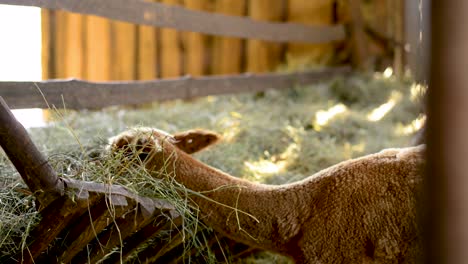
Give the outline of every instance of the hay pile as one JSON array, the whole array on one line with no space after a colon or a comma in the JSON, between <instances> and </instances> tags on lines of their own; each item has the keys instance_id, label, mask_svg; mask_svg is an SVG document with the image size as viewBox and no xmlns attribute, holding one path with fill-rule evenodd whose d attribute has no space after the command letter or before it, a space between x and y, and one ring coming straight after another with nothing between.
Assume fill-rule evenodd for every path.
<instances>
[{"instance_id":1,"label":"hay pile","mask_svg":"<svg viewBox=\"0 0 468 264\"><path fill-rule=\"evenodd\" d=\"M409 145L411 137L424 119L420 99L425 88L407 81L399 81L376 74L337 79L308 87L297 87L280 91L269 91L262 94L246 94L231 96L208 97L190 101L176 101L153 105L144 109L112 108L97 112L80 111L82 112L62 111L57 114L56 121L45 128L34 128L29 131L34 141L47 156L60 176L92 181L124 185L144 196L164 198L176 204L177 209L188 217L186 233L196 231L191 225L198 226L196 218L187 213L190 209L185 200L180 197L177 190L184 187L173 184L162 186L142 170L116 174L116 161L111 159L96 161L108 137L134 126L149 126L173 132L196 128L210 129L222 134L224 138L221 143L197 155L200 160L233 175L238 175L253 181L274 184L280 184L299 180L338 162L391 147L401 147ZM0 255L10 255L21 250L25 236L38 220L33 199L22 189L26 188L3 153L0 157ZM243 261L256 263L287 260L275 255L262 253ZM191 246L199 247L205 241L190 241Z\"/></svg>"}]
</instances>

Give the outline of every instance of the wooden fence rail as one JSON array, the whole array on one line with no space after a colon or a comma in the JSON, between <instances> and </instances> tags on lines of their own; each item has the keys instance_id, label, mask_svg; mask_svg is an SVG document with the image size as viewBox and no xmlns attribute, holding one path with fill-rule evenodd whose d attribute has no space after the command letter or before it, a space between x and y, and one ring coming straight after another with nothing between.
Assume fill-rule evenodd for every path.
<instances>
[{"instance_id":1,"label":"wooden fence rail","mask_svg":"<svg viewBox=\"0 0 468 264\"><path fill-rule=\"evenodd\" d=\"M289 88L294 86L311 84L336 76L340 76L350 72L351 68L346 66L313 71L314 72L262 74L248 74L229 76L201 77L197 78L187 77L176 79L171 79L147 81L103 82L89 82L75 79L69 80L52 80L40 82L0 82L0 94L12 108L47 108L54 106L58 108L79 109L96 109L115 105L130 104L141 104L156 101L161 101L175 99L188 99L201 96L248 92L256 92L271 89Z\"/></svg>"},{"instance_id":2,"label":"wooden fence rail","mask_svg":"<svg viewBox=\"0 0 468 264\"><path fill-rule=\"evenodd\" d=\"M159 3L146 2L141 0L82 0L78 1L72 0L0 0L0 4L31 6L98 16L138 24L172 28L177 30L199 32L207 34L265 40L275 42L288 42L321 43L345 39L345 31L342 25L307 26L293 23L281 23L257 21L247 18L190 10L177 6L172 6Z\"/></svg>"}]
</instances>

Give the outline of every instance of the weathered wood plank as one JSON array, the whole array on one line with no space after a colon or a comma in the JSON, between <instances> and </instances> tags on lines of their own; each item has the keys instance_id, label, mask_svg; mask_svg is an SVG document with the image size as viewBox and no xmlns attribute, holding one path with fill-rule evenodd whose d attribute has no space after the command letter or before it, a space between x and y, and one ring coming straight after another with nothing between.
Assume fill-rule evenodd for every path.
<instances>
[{"instance_id":1,"label":"weathered wood plank","mask_svg":"<svg viewBox=\"0 0 468 264\"><path fill-rule=\"evenodd\" d=\"M182 7L165 5L160 3L153 3L141 0L132 0L131 5L129 0L82 0L78 1L70 0L0 0L0 4L20 5L63 10L84 14L95 15L137 24L142 24L163 27L168 27L179 30L199 32L209 34L245 38L261 39L276 42L293 42L322 43L345 39L345 34L344 27L340 25L306 26L292 23L278 23L255 21L248 18L244 18L219 14L214 14L206 12L188 10Z\"/></svg>"},{"instance_id":2,"label":"weathered wood plank","mask_svg":"<svg viewBox=\"0 0 468 264\"><path fill-rule=\"evenodd\" d=\"M41 208L45 207L60 195L63 190L63 183L58 177L53 169L34 144L23 126L18 122L1 96L0 97L0 145L3 149L28 187L34 194L38 198Z\"/></svg>"},{"instance_id":3,"label":"weathered wood plank","mask_svg":"<svg viewBox=\"0 0 468 264\"><path fill-rule=\"evenodd\" d=\"M136 25L124 22L114 21L110 25L111 29L110 40L111 46L111 80L136 80L136 43Z\"/></svg>"},{"instance_id":4,"label":"weathered wood plank","mask_svg":"<svg viewBox=\"0 0 468 264\"><path fill-rule=\"evenodd\" d=\"M97 109L114 105L137 104L176 99L188 99L203 96L247 92L257 92L272 89L290 88L295 85L308 85L334 76L338 76L349 73L351 69L347 67L335 67L316 71L292 73L248 74L240 75L193 78L187 77L170 80L138 81L130 82L91 82L76 80L53 80L41 82L0 82L0 94L9 104L13 108L46 108L50 105L59 108L65 107L71 109ZM47 99L48 105L43 99Z\"/></svg>"},{"instance_id":5,"label":"weathered wood plank","mask_svg":"<svg viewBox=\"0 0 468 264\"><path fill-rule=\"evenodd\" d=\"M352 44L352 48L353 52L352 55L352 59L354 66L360 69L367 69L367 44L366 37L364 31L364 23L361 10L360 0L348 0L349 10L351 17Z\"/></svg>"},{"instance_id":6,"label":"weathered wood plank","mask_svg":"<svg viewBox=\"0 0 468 264\"><path fill-rule=\"evenodd\" d=\"M38 263L38 260L47 256L43 253L50 245L55 238L74 220L87 211L89 204L93 204L96 200L97 196L95 195L90 197L89 193L85 191L81 192L71 193L59 199L56 199L45 208L41 213L42 217L36 228L34 228L29 236L27 249L28 253L23 252L16 258L25 264Z\"/></svg>"},{"instance_id":7,"label":"weathered wood plank","mask_svg":"<svg viewBox=\"0 0 468 264\"><path fill-rule=\"evenodd\" d=\"M243 72L242 65L242 60L244 57L243 40L239 38L216 36L213 41L212 58L212 65L211 74L234 74ZM228 15L233 15L241 17L245 15L246 0L217 0L215 6L215 12Z\"/></svg>"},{"instance_id":8,"label":"weathered wood plank","mask_svg":"<svg viewBox=\"0 0 468 264\"><path fill-rule=\"evenodd\" d=\"M115 254L110 257L105 263L121 263L121 259L126 260L141 245L153 238L157 235L162 231L166 231L173 230L177 226L182 225L182 218L180 217L173 218L170 221L167 216L161 215L152 221L137 232L128 237L125 243L125 245L121 250L120 254Z\"/></svg>"},{"instance_id":9,"label":"weathered wood plank","mask_svg":"<svg viewBox=\"0 0 468 264\"><path fill-rule=\"evenodd\" d=\"M111 202L114 200L120 200L118 195L109 194L105 196L101 195L103 198L95 205L89 208L89 213L81 215L81 217L77 218L67 231L66 236L60 246L55 247L55 254L51 254L48 263L52 263L55 259L60 263L71 263L71 261L81 250L88 250L86 245L94 238L105 228L122 215L129 210L122 201L115 203ZM120 196L121 198L126 199Z\"/></svg>"},{"instance_id":10,"label":"weathered wood plank","mask_svg":"<svg viewBox=\"0 0 468 264\"><path fill-rule=\"evenodd\" d=\"M296 23L302 23L309 26L314 25L331 26L333 22L333 0L288 0L288 21ZM288 68L298 70L319 65L329 65L332 60L334 53L334 45L330 43L310 44L298 43L289 43L287 50L287 62Z\"/></svg>"},{"instance_id":11,"label":"weathered wood plank","mask_svg":"<svg viewBox=\"0 0 468 264\"><path fill-rule=\"evenodd\" d=\"M137 80L150 80L158 78L158 44L157 29L151 26L143 25L139 25L137 31L138 40L137 55ZM152 0L153 2L156 0Z\"/></svg>"},{"instance_id":12,"label":"weathered wood plank","mask_svg":"<svg viewBox=\"0 0 468 264\"><path fill-rule=\"evenodd\" d=\"M43 80L52 78L54 71L53 55L52 46L52 36L53 32L52 23L52 15L50 10L46 9L41 9L41 31L42 35L41 42L41 54L42 76Z\"/></svg>"},{"instance_id":13,"label":"weathered wood plank","mask_svg":"<svg viewBox=\"0 0 468 264\"><path fill-rule=\"evenodd\" d=\"M175 78L183 75L182 56L181 44L182 44L180 36L181 36L181 32L179 32L173 29L164 28L160 30L160 41L161 47L160 55L161 59L160 63L161 67L160 72L162 78ZM160 0L168 6L175 6L179 4L179 0Z\"/></svg>"},{"instance_id":14,"label":"weathered wood plank","mask_svg":"<svg viewBox=\"0 0 468 264\"><path fill-rule=\"evenodd\" d=\"M84 35L85 19L83 15L71 13L67 13L65 17L67 22L65 36L66 36L65 45L60 47L55 47L58 49L60 48L65 49L64 52L65 56L62 58L62 63L66 68L63 78L68 78L72 77L77 78L85 78L84 71L85 67L84 62L85 55L84 42ZM54 78L62 78L57 76Z\"/></svg>"},{"instance_id":15,"label":"weathered wood plank","mask_svg":"<svg viewBox=\"0 0 468 264\"><path fill-rule=\"evenodd\" d=\"M94 81L106 81L111 80L111 49L110 36L111 32L110 23L107 19L95 16L86 16L86 68L86 79Z\"/></svg>"},{"instance_id":16,"label":"weathered wood plank","mask_svg":"<svg viewBox=\"0 0 468 264\"><path fill-rule=\"evenodd\" d=\"M246 57L247 61L247 71L250 72L256 73L273 71L279 64L281 59L281 44L275 43L271 43L260 40L247 40L247 53ZM253 1L248 1L249 6L248 9L248 14L252 19L266 21L281 21L285 9L283 5L285 1L281 0L257 0Z\"/></svg>"},{"instance_id":17,"label":"weathered wood plank","mask_svg":"<svg viewBox=\"0 0 468 264\"><path fill-rule=\"evenodd\" d=\"M201 33L195 32L184 32L183 40L185 53L185 59L184 64L185 74L193 76L201 76L206 74L207 72L208 41L207 36ZM184 3L187 8L193 10L209 10L209 0L185 0Z\"/></svg>"}]
</instances>

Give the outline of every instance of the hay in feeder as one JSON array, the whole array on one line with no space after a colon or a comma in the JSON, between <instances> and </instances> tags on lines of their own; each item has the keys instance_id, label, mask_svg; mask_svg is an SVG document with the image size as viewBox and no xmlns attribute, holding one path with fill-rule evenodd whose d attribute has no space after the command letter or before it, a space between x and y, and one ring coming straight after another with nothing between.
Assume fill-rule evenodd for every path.
<instances>
[{"instance_id":1,"label":"hay in feeder","mask_svg":"<svg viewBox=\"0 0 468 264\"><path fill-rule=\"evenodd\" d=\"M205 239L192 235L205 227L198 220L196 211L182 194L187 190L176 182L162 182L153 178L148 172L140 168L130 167L122 170L117 159L101 156L107 138L130 127L141 126L154 127L171 132L175 132L196 128L210 129L223 135L223 140L215 146L195 155L202 161L224 171L253 181L274 184L288 183L302 179L322 169L344 160L379 151L384 148L408 146L412 135L420 127L423 120L421 100L424 89L407 81L399 81L376 74L335 79L331 81L307 87L294 87L282 90L274 90L258 94L245 94L230 96L212 96L190 101L175 101L164 103L156 103L143 109L121 108L111 108L100 111L57 111L55 121L46 127L29 129L30 134L38 146L49 158L50 162L60 176L82 180L122 185L143 196L166 199L175 205L178 212L185 216L184 229L179 231L186 234L186 250L195 249L205 253L207 263L215 261L207 247ZM21 251L28 232L37 223L39 216L35 210L34 201L14 169L3 154L0 158L0 255L9 256ZM287 262L287 258L268 253L260 253L242 261L246 263ZM227 254L225 261L231 261Z\"/></svg>"}]
</instances>

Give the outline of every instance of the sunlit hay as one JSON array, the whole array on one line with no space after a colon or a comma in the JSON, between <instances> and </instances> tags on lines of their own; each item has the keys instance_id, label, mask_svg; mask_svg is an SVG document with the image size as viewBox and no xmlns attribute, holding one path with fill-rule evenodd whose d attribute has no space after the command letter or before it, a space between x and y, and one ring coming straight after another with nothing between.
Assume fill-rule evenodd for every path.
<instances>
[{"instance_id":1,"label":"sunlit hay","mask_svg":"<svg viewBox=\"0 0 468 264\"><path fill-rule=\"evenodd\" d=\"M180 213L190 212L180 232L185 236L186 252L191 248L207 248L203 239L192 236L196 231L204 228L197 218L197 208L191 208L189 200L184 198L187 191L175 182L158 180L140 166L123 166L119 158L102 158L102 151L108 137L116 135L129 127L141 126L158 128L172 133L197 128L210 129L226 137L219 144L194 155L200 160L230 174L263 183L279 184L297 181L344 160L379 151L384 148L409 146L412 133L399 133L397 129L408 125L418 118L423 108L418 104L421 93L417 93L412 97L410 88L413 83L407 81L399 82L394 78L374 78L370 76L353 76L349 78L341 78L307 87L295 87L290 89L267 91L261 96L246 94L231 96L214 96L185 102L178 100L160 104L155 103L152 108L134 109L111 108L97 112L84 111L80 112L68 111L49 127L31 129L30 133L35 143L49 158L52 165L60 176L83 180L123 185L130 190L144 196L163 198L174 204ZM22 206L34 200L26 194L13 188L18 182L26 190L18 175L4 157L0 155L0 214L14 211L18 213L0 218L1 226L10 226L10 232L2 232L7 229L0 228L0 241L9 241L0 245L0 255L17 253L20 249L19 242L28 234L23 231L38 221L34 206L28 207ZM313 125L318 110L326 110L340 103L346 107L346 111L334 116L319 130ZM384 116L373 122L366 117L374 109L387 102L393 92L401 93L402 97ZM280 263L278 255L260 254L248 259L249 263ZM212 251L200 250L210 260ZM254 170L257 165L263 165L269 169ZM255 165L246 167L245 162ZM226 259L231 258L226 251Z\"/></svg>"},{"instance_id":2,"label":"sunlit hay","mask_svg":"<svg viewBox=\"0 0 468 264\"><path fill-rule=\"evenodd\" d=\"M0 153L0 171L1 175L0 180L0 263L7 260L8 257L21 250L25 245L25 240L31 229L39 222L40 217L35 208L35 203L26 186L19 178L12 165L8 163L2 153Z\"/></svg>"}]
</instances>

